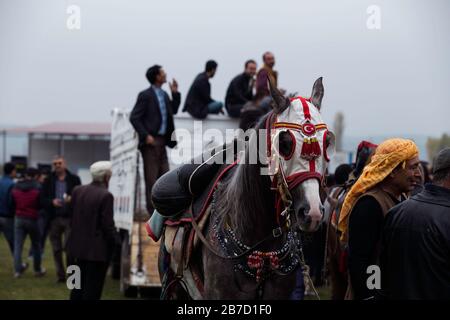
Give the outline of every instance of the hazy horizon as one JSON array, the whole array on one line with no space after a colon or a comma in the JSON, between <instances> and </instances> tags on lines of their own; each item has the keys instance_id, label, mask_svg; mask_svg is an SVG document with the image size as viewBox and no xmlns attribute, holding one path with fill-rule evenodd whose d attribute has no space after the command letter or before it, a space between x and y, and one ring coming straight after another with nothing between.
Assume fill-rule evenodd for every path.
<instances>
[{"instance_id":1,"label":"hazy horizon","mask_svg":"<svg viewBox=\"0 0 450 320\"><path fill-rule=\"evenodd\" d=\"M130 2L115 0L32 1L18 0L0 2L0 124L35 125L57 121L110 122L110 110L114 108L130 108L134 105L138 92L148 87L144 74L147 68L156 63L164 66L170 81L174 76L178 81L183 100L194 77L202 71L206 60L213 59L219 63L217 74L211 81L213 99L223 100L229 81L242 70L246 59L255 59L260 67L262 53L268 50L275 54L280 86L288 91L308 96L315 78L324 76L325 96L323 102L324 120L332 126L335 114L340 111L345 115L345 136L405 135L439 136L449 131L450 68L448 61L450 46L448 39L450 2L443 0L429 2L424 0L376 1L276 1L237 1L217 2L202 0L165 2L137 0ZM81 10L81 30L69 30L66 25L69 15L66 11L69 5L77 5ZM369 15L366 8L374 4L381 9L380 30L369 30L366 25Z\"/></svg>"}]
</instances>

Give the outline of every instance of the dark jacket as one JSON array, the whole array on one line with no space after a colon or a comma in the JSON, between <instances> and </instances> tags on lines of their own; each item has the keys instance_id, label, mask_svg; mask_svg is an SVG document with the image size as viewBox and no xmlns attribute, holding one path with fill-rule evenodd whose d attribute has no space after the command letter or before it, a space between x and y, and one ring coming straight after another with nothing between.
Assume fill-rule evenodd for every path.
<instances>
[{"instance_id":1,"label":"dark jacket","mask_svg":"<svg viewBox=\"0 0 450 320\"><path fill-rule=\"evenodd\" d=\"M67 247L68 253L71 258L90 261L108 261L112 249L116 242L117 236L113 219L113 204L114 200L113 196L106 187L99 183L93 182L93 183L75 188L72 194L72 200L71 205L73 209L73 215L71 223L71 232L68 240Z\"/></svg>"},{"instance_id":2,"label":"dark jacket","mask_svg":"<svg viewBox=\"0 0 450 320\"><path fill-rule=\"evenodd\" d=\"M348 259L348 268L353 297L356 300L366 299L377 295L378 293L374 290L369 290L366 284L368 276L367 269L370 265L378 265L379 261L381 236L384 218L388 211L400 202L377 186L363 194L356 202L351 212L349 219Z\"/></svg>"},{"instance_id":3,"label":"dark jacket","mask_svg":"<svg viewBox=\"0 0 450 320\"><path fill-rule=\"evenodd\" d=\"M14 216L14 212L12 209L12 198L11 191L14 185L14 181L8 176L3 176L0 180L0 217L10 217L10 218Z\"/></svg>"},{"instance_id":4,"label":"dark jacket","mask_svg":"<svg viewBox=\"0 0 450 320\"><path fill-rule=\"evenodd\" d=\"M41 191L38 182L34 180L26 179L27 180L20 181L13 187L12 191L13 207L15 212L15 216L18 217L23 218L38 219L39 215L39 210L41 209L40 194Z\"/></svg>"},{"instance_id":5,"label":"dark jacket","mask_svg":"<svg viewBox=\"0 0 450 320\"><path fill-rule=\"evenodd\" d=\"M391 209L386 217L382 239L381 270L382 292L389 299L441 299L450 300L450 190L428 183L423 191Z\"/></svg>"},{"instance_id":6,"label":"dark jacket","mask_svg":"<svg viewBox=\"0 0 450 320\"><path fill-rule=\"evenodd\" d=\"M50 219L54 218L56 216L71 217L71 211L70 206L66 206L64 210L55 210L52 200L56 198L56 182L58 178L53 171L50 176L46 179L42 187L42 203L48 214ZM73 190L76 186L81 185L81 180L77 175L73 174L68 170L66 170L66 175L65 179L66 183L66 193L69 197L71 195Z\"/></svg>"},{"instance_id":7,"label":"dark jacket","mask_svg":"<svg viewBox=\"0 0 450 320\"><path fill-rule=\"evenodd\" d=\"M139 149L145 145L146 138L148 135L157 136L162 123L162 118L157 95L151 86L149 88L139 93L136 103L130 115L130 121L139 136ZM167 128L165 136L166 145L172 148L176 146L177 142L175 141L171 141L171 137L175 127L174 128L173 114L176 114L181 100L181 95L177 92L172 93L173 100L170 100L168 94L164 91L167 114Z\"/></svg>"},{"instance_id":8,"label":"dark jacket","mask_svg":"<svg viewBox=\"0 0 450 320\"><path fill-rule=\"evenodd\" d=\"M252 88L250 85L251 76L247 75L245 72L238 75L231 81L227 90L225 101L225 105L227 109L229 105L241 104L242 105L251 100L253 96L252 92Z\"/></svg>"},{"instance_id":9,"label":"dark jacket","mask_svg":"<svg viewBox=\"0 0 450 320\"><path fill-rule=\"evenodd\" d=\"M183 111L188 111L194 118L203 119L208 115L208 104L214 101L210 96L211 89L208 77L204 71L198 75L195 79L190 88L187 95Z\"/></svg>"}]
</instances>

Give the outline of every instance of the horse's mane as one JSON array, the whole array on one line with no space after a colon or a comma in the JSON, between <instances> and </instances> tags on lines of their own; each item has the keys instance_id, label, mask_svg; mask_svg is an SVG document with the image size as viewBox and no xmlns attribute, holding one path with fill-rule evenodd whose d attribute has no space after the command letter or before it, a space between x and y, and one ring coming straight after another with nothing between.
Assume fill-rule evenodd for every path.
<instances>
[{"instance_id":1,"label":"horse's mane","mask_svg":"<svg viewBox=\"0 0 450 320\"><path fill-rule=\"evenodd\" d=\"M228 218L232 225L234 230L244 238L249 239L250 236L259 237L265 236L268 231L273 228L274 218L274 195L270 188L271 179L266 175L260 175L261 164L248 164L249 150L249 143L258 143L257 136L245 145L245 154L246 160L245 164L238 164L235 172L228 179L224 180L222 184L218 189L216 193L216 209L220 211L222 219ZM268 114L258 122L254 129L262 129ZM251 236L245 233L254 227L254 231Z\"/></svg>"}]
</instances>

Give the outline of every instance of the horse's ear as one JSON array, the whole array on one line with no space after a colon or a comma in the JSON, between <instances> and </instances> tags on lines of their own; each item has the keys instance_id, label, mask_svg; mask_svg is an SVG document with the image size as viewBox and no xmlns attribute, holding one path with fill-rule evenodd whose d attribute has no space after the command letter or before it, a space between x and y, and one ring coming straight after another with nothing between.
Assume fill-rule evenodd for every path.
<instances>
[{"instance_id":1,"label":"horse's ear","mask_svg":"<svg viewBox=\"0 0 450 320\"><path fill-rule=\"evenodd\" d=\"M289 98L285 97L276 87L273 82L270 75L266 78L268 79L268 84L271 96L272 96L273 102L272 106L273 106L274 111L276 114L280 114L290 105L290 101Z\"/></svg>"},{"instance_id":2,"label":"horse's ear","mask_svg":"<svg viewBox=\"0 0 450 320\"><path fill-rule=\"evenodd\" d=\"M320 111L322 101L324 94L324 87L322 81L323 77L319 77L315 82L312 89L311 97L311 101L313 105L315 105Z\"/></svg>"}]
</instances>

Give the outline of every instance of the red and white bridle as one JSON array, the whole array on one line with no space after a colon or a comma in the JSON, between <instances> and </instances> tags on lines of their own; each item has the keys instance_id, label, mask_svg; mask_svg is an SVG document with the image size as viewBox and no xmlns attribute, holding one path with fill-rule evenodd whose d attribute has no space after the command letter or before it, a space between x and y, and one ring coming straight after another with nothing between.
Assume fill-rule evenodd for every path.
<instances>
[{"instance_id":1,"label":"red and white bridle","mask_svg":"<svg viewBox=\"0 0 450 320\"><path fill-rule=\"evenodd\" d=\"M273 189L277 189L277 219L290 211L292 203L292 198L290 191L300 184L309 179L317 179L320 183L323 179L325 165L329 160L329 147L334 147L334 143L327 146L326 142L328 134L334 139L334 135L328 131L327 126L322 120L319 110L307 99L301 97L291 98L291 105L279 115L272 112L268 117L266 121L267 139L267 154L269 166L269 174L271 178ZM281 155L278 149L279 137L282 132L288 132L291 136L293 143L290 153L286 155ZM281 212L283 205L285 209Z\"/></svg>"}]
</instances>

